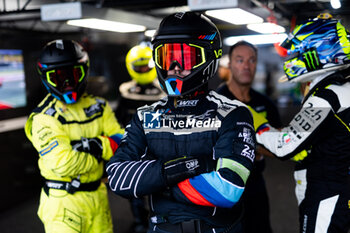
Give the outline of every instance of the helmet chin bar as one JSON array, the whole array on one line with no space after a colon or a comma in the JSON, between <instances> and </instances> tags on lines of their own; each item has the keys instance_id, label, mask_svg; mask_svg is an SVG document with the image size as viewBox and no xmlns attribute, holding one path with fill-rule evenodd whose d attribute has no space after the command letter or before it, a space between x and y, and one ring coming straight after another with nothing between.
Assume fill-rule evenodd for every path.
<instances>
[{"instance_id":1,"label":"helmet chin bar","mask_svg":"<svg viewBox=\"0 0 350 233\"><path fill-rule=\"evenodd\" d=\"M76 103L78 99L77 98L77 92L72 91L68 91L70 92L67 92L62 95L64 99L64 102L67 104L71 104Z\"/></svg>"},{"instance_id":2,"label":"helmet chin bar","mask_svg":"<svg viewBox=\"0 0 350 233\"><path fill-rule=\"evenodd\" d=\"M317 70L303 74L298 77L297 77L293 79L289 81L293 83L300 82L310 82L318 76L322 75L331 71L340 70L346 69L350 67L350 64L344 64L340 65L335 65L330 67Z\"/></svg>"},{"instance_id":3,"label":"helmet chin bar","mask_svg":"<svg viewBox=\"0 0 350 233\"><path fill-rule=\"evenodd\" d=\"M174 75L170 75L165 81L165 87L163 87L169 96L180 96L182 95L183 79L178 76Z\"/></svg>"}]
</instances>

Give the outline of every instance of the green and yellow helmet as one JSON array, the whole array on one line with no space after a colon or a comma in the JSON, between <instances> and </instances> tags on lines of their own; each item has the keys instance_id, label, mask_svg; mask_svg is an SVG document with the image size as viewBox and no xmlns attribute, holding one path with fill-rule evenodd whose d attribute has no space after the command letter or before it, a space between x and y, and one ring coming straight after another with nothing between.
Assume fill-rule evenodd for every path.
<instances>
[{"instance_id":1,"label":"green and yellow helmet","mask_svg":"<svg viewBox=\"0 0 350 233\"><path fill-rule=\"evenodd\" d=\"M130 49L126 56L126 66L130 76L134 80L138 83L142 85L148 84L152 82L157 76L154 63L152 57L152 49L146 44L139 44L141 45L137 45Z\"/></svg>"},{"instance_id":2,"label":"green and yellow helmet","mask_svg":"<svg viewBox=\"0 0 350 233\"><path fill-rule=\"evenodd\" d=\"M284 69L286 76L279 81L306 82L313 80L318 74L338 69L350 62L350 37L349 33L339 21L332 18L331 14L320 14L317 18L310 20L303 24L297 26L284 42L282 43L282 47L288 49L289 58L284 63Z\"/></svg>"}]
</instances>

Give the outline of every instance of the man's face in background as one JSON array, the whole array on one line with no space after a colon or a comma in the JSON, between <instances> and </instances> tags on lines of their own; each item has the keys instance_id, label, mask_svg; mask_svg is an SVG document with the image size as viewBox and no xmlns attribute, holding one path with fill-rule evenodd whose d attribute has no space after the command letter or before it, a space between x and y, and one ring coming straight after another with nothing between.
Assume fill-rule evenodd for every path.
<instances>
[{"instance_id":1,"label":"man's face in background","mask_svg":"<svg viewBox=\"0 0 350 233\"><path fill-rule=\"evenodd\" d=\"M257 55L254 50L250 47L245 45L240 45L233 50L230 56L229 66L231 73L231 79L233 79L229 81L233 81L235 82L239 85L247 86L251 86L252 82L253 82L256 70L257 62Z\"/></svg>"}]
</instances>

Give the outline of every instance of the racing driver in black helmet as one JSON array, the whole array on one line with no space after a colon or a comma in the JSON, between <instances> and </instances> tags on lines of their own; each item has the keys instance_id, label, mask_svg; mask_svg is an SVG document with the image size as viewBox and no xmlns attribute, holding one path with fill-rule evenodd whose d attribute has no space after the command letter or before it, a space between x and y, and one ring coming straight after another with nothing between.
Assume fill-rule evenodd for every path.
<instances>
[{"instance_id":1,"label":"racing driver in black helmet","mask_svg":"<svg viewBox=\"0 0 350 233\"><path fill-rule=\"evenodd\" d=\"M240 200L255 157L255 135L252 116L248 108L237 100L232 101L208 89L207 81L215 75L222 52L222 44L219 32L215 25L203 15L193 12L183 12L170 15L163 19L152 41L153 55L160 84L168 96L150 106L140 107L128 126L117 152L106 166L111 190L117 194L128 198L149 195L150 219L148 232L189 232L194 233L217 232L241 232L240 219L242 212Z\"/></svg>"},{"instance_id":2,"label":"racing driver in black helmet","mask_svg":"<svg viewBox=\"0 0 350 233\"><path fill-rule=\"evenodd\" d=\"M90 95L85 92L88 77L89 65L89 59L88 54L78 42L71 40L57 39L46 44L40 54L37 64L37 68L42 82L48 91L47 95L29 116L25 126L26 135L38 152L38 163L41 174L45 180L41 193L38 214L45 228L46 233L62 232L67 233L113 233L113 228L107 193L107 186L101 181L104 171L104 162L110 159L117 148L124 130L120 127L110 106L105 99Z\"/></svg>"}]
</instances>

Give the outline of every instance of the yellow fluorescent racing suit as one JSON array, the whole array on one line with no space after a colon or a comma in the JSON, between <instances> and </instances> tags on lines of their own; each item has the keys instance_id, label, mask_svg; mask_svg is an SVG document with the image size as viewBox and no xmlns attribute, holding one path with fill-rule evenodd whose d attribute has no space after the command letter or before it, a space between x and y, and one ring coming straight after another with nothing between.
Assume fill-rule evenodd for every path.
<instances>
[{"instance_id":1,"label":"yellow fluorescent racing suit","mask_svg":"<svg viewBox=\"0 0 350 233\"><path fill-rule=\"evenodd\" d=\"M102 141L102 159L108 161L114 153L115 145L117 145L124 131L118 123L109 105L104 99L85 94L74 104L66 105L54 98L49 94L38 106L29 117L25 127L26 135L39 153L39 167L42 175L47 181L62 182L70 182L74 179L79 179L81 188L88 186L91 190L91 184L95 184L91 191L79 190L71 194L65 190L46 187L42 189L38 214L44 224L46 232L63 232L67 233L74 232L114 232L111 219L106 186L100 181L104 171L104 163L99 161L90 153L72 150L71 141L97 137Z\"/></svg>"}]
</instances>

